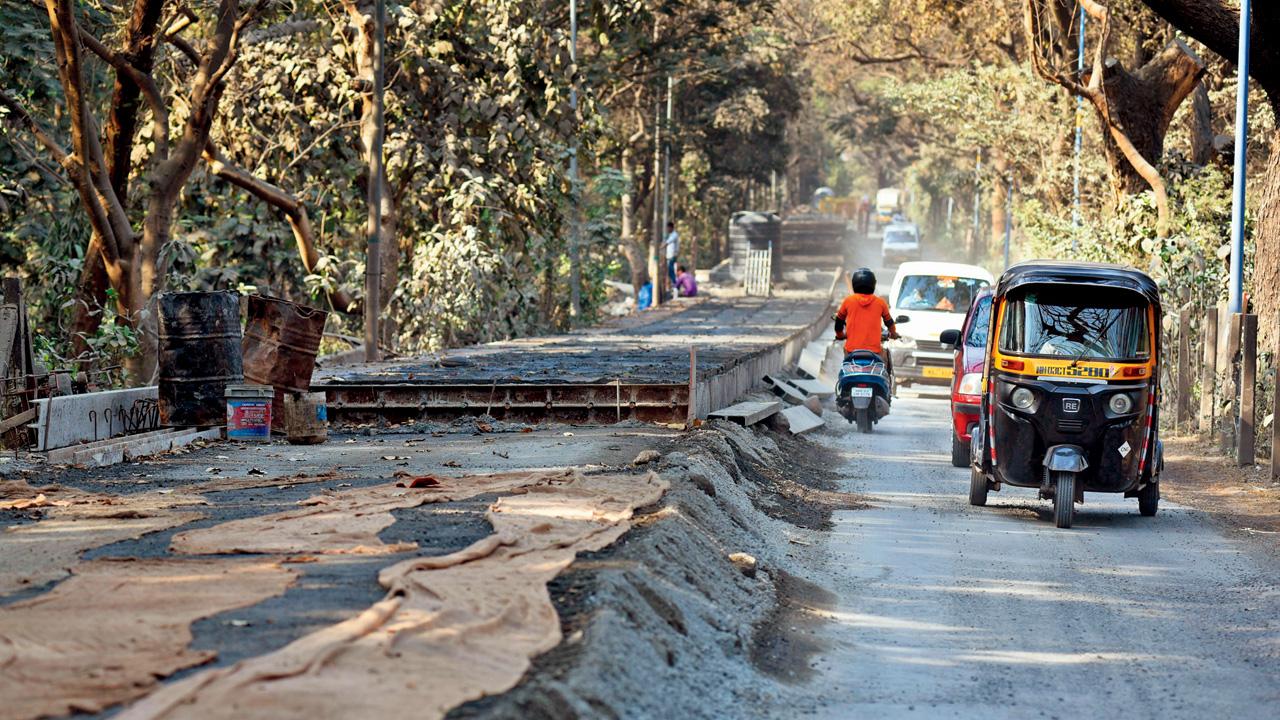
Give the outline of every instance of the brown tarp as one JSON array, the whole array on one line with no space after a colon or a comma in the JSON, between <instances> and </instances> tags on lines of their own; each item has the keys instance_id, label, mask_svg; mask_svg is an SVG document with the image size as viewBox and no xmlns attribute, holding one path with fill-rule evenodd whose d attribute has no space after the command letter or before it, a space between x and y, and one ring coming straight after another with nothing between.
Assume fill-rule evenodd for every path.
<instances>
[{"instance_id":1,"label":"brown tarp","mask_svg":"<svg viewBox=\"0 0 1280 720\"><path fill-rule=\"evenodd\" d=\"M567 479L567 471L547 471L468 476L460 478L433 476L429 479L437 484L424 487L406 487L413 484L409 479L401 482L316 495L300 502L297 509L222 523L211 527L187 531L174 536L171 547L173 552L185 554L251 553L386 554L416 549L415 543L384 544L377 535L395 522L391 510L415 507L422 504L454 501L483 494L508 492L521 487Z\"/></svg>"},{"instance_id":2,"label":"brown tarp","mask_svg":"<svg viewBox=\"0 0 1280 720\"><path fill-rule=\"evenodd\" d=\"M634 510L659 500L667 484L657 476L584 476L576 474L528 487L495 503L487 514L495 533L454 554L403 561L382 571L379 581L389 590L386 598L355 618L304 637L275 652L223 668L208 670L164 687L117 716L123 720L150 718L343 718L437 718L464 702L511 689L520 679L533 657L554 647L560 641L560 624L545 586L581 552L604 548L627 531Z\"/></svg>"},{"instance_id":3,"label":"brown tarp","mask_svg":"<svg viewBox=\"0 0 1280 720\"><path fill-rule=\"evenodd\" d=\"M95 712L146 694L161 676L209 661L216 653L189 649L192 621L229 610L249 606L282 592L294 581L295 573L273 560L227 559L151 559L147 560L98 560L79 564L71 577L46 594L0 608L0 720L19 720L77 712Z\"/></svg>"},{"instance_id":4,"label":"brown tarp","mask_svg":"<svg viewBox=\"0 0 1280 720\"><path fill-rule=\"evenodd\" d=\"M189 507L206 504L200 496L150 492L124 496L90 493L60 486L48 486L36 489L19 480L0 483L0 496L10 508L41 510L45 517L29 524L11 526L0 533L0 595L43 584L65 577L86 550L184 524L203 517L200 513L190 511Z\"/></svg>"}]
</instances>

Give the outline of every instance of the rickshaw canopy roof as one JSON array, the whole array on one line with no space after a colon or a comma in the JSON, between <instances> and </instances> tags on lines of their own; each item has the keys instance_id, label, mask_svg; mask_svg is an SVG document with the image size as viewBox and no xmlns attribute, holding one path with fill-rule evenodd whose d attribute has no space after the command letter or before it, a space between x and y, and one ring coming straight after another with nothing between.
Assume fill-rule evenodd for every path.
<instances>
[{"instance_id":1,"label":"rickshaw canopy roof","mask_svg":"<svg viewBox=\"0 0 1280 720\"><path fill-rule=\"evenodd\" d=\"M999 279L995 291L998 296L1003 296L1023 286L1043 284L1062 284L1123 289L1138 293L1158 310L1161 304L1159 287L1151 277L1140 270L1115 264L1083 262L1045 261L1027 261L1010 266Z\"/></svg>"}]
</instances>

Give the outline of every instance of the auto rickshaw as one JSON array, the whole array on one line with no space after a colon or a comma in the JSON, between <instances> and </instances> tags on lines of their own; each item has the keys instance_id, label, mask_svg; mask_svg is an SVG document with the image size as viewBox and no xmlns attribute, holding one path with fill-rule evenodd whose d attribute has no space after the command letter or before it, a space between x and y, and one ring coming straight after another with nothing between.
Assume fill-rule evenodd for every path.
<instances>
[{"instance_id":1,"label":"auto rickshaw","mask_svg":"<svg viewBox=\"0 0 1280 720\"><path fill-rule=\"evenodd\" d=\"M984 506L989 490L999 491L1002 485L1039 488L1040 497L1053 500L1055 524L1062 529L1072 526L1075 502L1084 502L1084 492L1123 493L1125 497L1136 497L1143 517L1157 514L1163 454L1158 432L1161 304L1158 286L1147 274L1131 268L1107 264L1028 261L1009 268L998 281L994 294L983 379L980 423L971 445L970 504Z\"/></svg>"}]
</instances>

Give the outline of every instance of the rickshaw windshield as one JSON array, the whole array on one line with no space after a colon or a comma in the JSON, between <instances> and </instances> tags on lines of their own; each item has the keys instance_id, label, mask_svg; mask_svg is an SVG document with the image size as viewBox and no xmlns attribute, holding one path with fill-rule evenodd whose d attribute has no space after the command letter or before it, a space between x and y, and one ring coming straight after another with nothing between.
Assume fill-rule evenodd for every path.
<instances>
[{"instance_id":1,"label":"rickshaw windshield","mask_svg":"<svg viewBox=\"0 0 1280 720\"><path fill-rule=\"evenodd\" d=\"M1007 301L999 334L1001 351L1025 355L1094 360L1129 361L1147 359L1150 354L1147 302L1135 293L1107 288L1084 288L1078 287L1035 287L1013 296Z\"/></svg>"}]
</instances>

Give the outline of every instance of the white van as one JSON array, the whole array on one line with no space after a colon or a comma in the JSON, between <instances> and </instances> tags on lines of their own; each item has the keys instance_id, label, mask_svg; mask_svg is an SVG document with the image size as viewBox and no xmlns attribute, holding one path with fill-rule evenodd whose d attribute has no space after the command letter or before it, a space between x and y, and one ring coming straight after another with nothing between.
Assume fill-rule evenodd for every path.
<instances>
[{"instance_id":1,"label":"white van","mask_svg":"<svg viewBox=\"0 0 1280 720\"><path fill-rule=\"evenodd\" d=\"M949 385L953 375L953 348L942 343L938 338L943 331L961 327L967 312L979 289L994 283L993 275L981 267L965 264L938 262L906 262L899 267L891 286L888 300L893 316L906 315L911 321L898 329L903 339L888 344L897 383L905 386L915 383Z\"/></svg>"},{"instance_id":2,"label":"white van","mask_svg":"<svg viewBox=\"0 0 1280 720\"><path fill-rule=\"evenodd\" d=\"M918 260L921 256L919 229L914 223L895 223L885 227L882 243L882 264L886 266L906 260Z\"/></svg>"}]
</instances>

